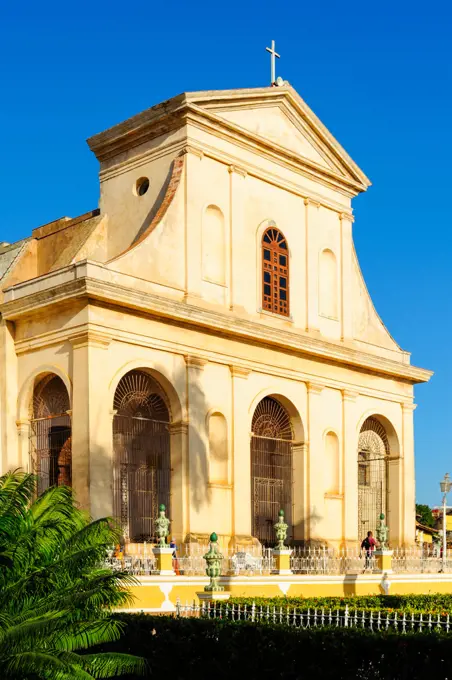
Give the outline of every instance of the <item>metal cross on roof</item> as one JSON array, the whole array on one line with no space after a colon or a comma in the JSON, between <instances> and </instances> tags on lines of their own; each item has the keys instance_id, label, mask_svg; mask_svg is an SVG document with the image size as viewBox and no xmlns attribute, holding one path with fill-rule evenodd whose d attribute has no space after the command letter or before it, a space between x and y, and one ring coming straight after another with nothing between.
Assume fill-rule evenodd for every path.
<instances>
[{"instance_id":1,"label":"metal cross on roof","mask_svg":"<svg viewBox=\"0 0 452 680\"><path fill-rule=\"evenodd\" d=\"M273 39L271 43L271 48L266 47L266 51L268 51L271 55L271 85L273 85L276 81L276 65L275 58L280 58L280 56L275 50L275 42Z\"/></svg>"}]
</instances>

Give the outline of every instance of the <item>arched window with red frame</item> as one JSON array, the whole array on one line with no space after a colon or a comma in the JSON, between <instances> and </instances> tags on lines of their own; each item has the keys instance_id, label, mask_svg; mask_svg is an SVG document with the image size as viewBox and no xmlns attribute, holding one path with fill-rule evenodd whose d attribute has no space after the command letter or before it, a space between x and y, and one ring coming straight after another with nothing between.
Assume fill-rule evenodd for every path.
<instances>
[{"instance_id":1,"label":"arched window with red frame","mask_svg":"<svg viewBox=\"0 0 452 680\"><path fill-rule=\"evenodd\" d=\"M283 316L289 316L290 312L289 307L289 255L287 242L283 234L275 227L270 227L264 232L262 240L262 305L263 309Z\"/></svg>"}]
</instances>

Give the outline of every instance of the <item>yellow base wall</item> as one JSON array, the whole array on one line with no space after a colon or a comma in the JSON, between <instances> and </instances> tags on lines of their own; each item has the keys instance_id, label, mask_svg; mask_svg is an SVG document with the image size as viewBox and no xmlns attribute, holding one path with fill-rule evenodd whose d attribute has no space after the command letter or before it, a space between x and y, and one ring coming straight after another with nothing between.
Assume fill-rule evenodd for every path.
<instances>
[{"instance_id":1,"label":"yellow base wall","mask_svg":"<svg viewBox=\"0 0 452 680\"><path fill-rule=\"evenodd\" d=\"M220 582L233 597L284 597L341 596L389 594L399 595L406 594L452 593L452 574L386 575L370 574L366 575L332 576L299 576L239 577L222 578ZM174 610L178 600L183 604L195 602L199 603L197 593L202 592L208 582L208 578L196 577L139 577L139 585L130 588L135 600L128 611L161 612Z\"/></svg>"}]
</instances>

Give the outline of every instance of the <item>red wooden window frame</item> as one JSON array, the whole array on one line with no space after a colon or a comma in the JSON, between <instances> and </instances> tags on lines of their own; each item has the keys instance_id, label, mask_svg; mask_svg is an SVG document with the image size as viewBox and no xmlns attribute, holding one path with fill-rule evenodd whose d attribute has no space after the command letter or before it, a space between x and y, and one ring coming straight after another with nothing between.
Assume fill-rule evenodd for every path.
<instances>
[{"instance_id":1,"label":"red wooden window frame","mask_svg":"<svg viewBox=\"0 0 452 680\"><path fill-rule=\"evenodd\" d=\"M289 297L289 254L287 242L283 234L275 227L270 227L264 233L262 239L262 308L267 311L284 316L290 316Z\"/></svg>"}]
</instances>

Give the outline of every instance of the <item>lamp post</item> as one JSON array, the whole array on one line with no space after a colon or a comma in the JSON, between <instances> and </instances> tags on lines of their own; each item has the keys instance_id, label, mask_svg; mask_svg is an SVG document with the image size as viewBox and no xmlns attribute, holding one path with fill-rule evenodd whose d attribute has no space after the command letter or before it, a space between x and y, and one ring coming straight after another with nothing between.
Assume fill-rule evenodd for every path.
<instances>
[{"instance_id":1,"label":"lamp post","mask_svg":"<svg viewBox=\"0 0 452 680\"><path fill-rule=\"evenodd\" d=\"M447 535L446 533L447 527L447 521L446 517L447 505L447 493L451 490L452 486L452 482L449 477L449 473L446 473L443 480L440 483L440 488L443 495L442 503L443 517L443 530L442 545L443 543L442 552L442 572L445 573L446 567L447 539Z\"/></svg>"}]
</instances>

